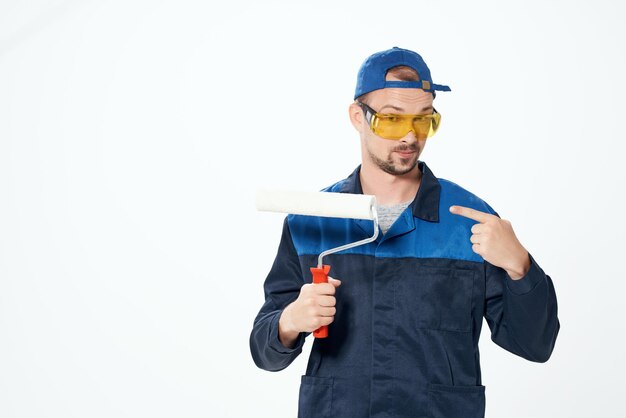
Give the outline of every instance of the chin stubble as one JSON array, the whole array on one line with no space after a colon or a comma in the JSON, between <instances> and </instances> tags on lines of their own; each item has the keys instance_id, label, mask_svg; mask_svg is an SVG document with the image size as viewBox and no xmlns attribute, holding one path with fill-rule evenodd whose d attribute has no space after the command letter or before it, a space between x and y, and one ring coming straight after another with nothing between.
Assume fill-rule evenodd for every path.
<instances>
[{"instance_id":1,"label":"chin stubble","mask_svg":"<svg viewBox=\"0 0 626 418\"><path fill-rule=\"evenodd\" d=\"M407 173L414 169L417 165L418 161L417 155L417 147L405 146L404 147L400 146L391 151L386 161L374 155L368 148L368 152L372 160L380 169L389 174L394 175L402 175ZM416 156L414 161L407 166L403 167L396 167L396 166L392 159L392 153L397 151L414 151Z\"/></svg>"}]
</instances>

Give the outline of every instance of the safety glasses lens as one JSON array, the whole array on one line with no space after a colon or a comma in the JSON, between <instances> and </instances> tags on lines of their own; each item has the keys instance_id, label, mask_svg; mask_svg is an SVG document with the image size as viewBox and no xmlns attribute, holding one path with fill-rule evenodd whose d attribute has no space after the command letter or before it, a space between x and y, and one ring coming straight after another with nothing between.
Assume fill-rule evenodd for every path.
<instances>
[{"instance_id":1,"label":"safety glasses lens","mask_svg":"<svg viewBox=\"0 0 626 418\"><path fill-rule=\"evenodd\" d=\"M370 127L374 134L386 139L400 139L404 137L412 130L419 141L433 136L439 127L441 115L438 112L431 115L381 115L377 114L373 115Z\"/></svg>"}]
</instances>

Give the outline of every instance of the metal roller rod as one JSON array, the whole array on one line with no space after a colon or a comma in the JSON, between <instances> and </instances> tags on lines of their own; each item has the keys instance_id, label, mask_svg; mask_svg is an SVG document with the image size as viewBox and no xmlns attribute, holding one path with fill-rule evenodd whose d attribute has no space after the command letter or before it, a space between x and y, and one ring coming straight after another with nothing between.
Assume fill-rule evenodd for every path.
<instances>
[{"instance_id":1,"label":"metal roller rod","mask_svg":"<svg viewBox=\"0 0 626 418\"><path fill-rule=\"evenodd\" d=\"M351 248L369 243L374 241L377 239L379 232L378 218L377 213L376 206L372 205L371 209L373 217L374 225L374 232L373 236L362 240L347 244L334 248L325 251L320 254L318 258L318 262L317 267L322 269L323 263L323 257L338 252Z\"/></svg>"}]
</instances>

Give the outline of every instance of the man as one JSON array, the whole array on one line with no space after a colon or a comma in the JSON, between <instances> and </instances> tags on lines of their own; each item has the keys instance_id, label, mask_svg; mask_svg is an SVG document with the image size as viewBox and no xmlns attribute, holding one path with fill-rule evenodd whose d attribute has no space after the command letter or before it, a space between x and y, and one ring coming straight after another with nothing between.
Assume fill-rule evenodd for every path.
<instances>
[{"instance_id":1,"label":"man","mask_svg":"<svg viewBox=\"0 0 626 418\"><path fill-rule=\"evenodd\" d=\"M299 417L395 417L464 418L485 417L485 388L481 381L478 344L484 315L494 342L510 352L534 362L546 362L551 355L560 326L557 316L557 301L552 281L517 239L510 223L500 217L486 202L451 181L437 178L419 157L428 139L437 129L441 117L433 106L436 91L450 91L450 87L433 83L428 67L417 53L395 47L369 56L358 73L355 100L349 107L350 122L360 134L362 163L350 176L324 190L328 192L376 195L382 233L375 242L327 257L335 278L325 284L311 284L310 268L323 250L372 235L371 221L292 216L286 217L278 253L264 286L266 300L255 321L250 340L252 356L259 368L275 371L287 367L301 352L306 335L323 325L330 325L328 338L314 340L306 372L300 383Z\"/></svg>"}]
</instances>

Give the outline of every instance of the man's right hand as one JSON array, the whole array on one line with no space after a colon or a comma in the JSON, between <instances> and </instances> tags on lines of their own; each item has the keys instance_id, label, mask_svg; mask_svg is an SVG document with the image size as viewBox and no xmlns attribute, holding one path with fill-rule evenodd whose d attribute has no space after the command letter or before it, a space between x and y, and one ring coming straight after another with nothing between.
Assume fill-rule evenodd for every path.
<instances>
[{"instance_id":1,"label":"man's right hand","mask_svg":"<svg viewBox=\"0 0 626 418\"><path fill-rule=\"evenodd\" d=\"M332 324L336 310L335 289L342 284L340 280L328 276L328 283L308 284L303 285L300 291L298 298L284 309L279 320L279 338L284 347L293 348L298 336L302 332L312 332L322 326Z\"/></svg>"}]
</instances>

